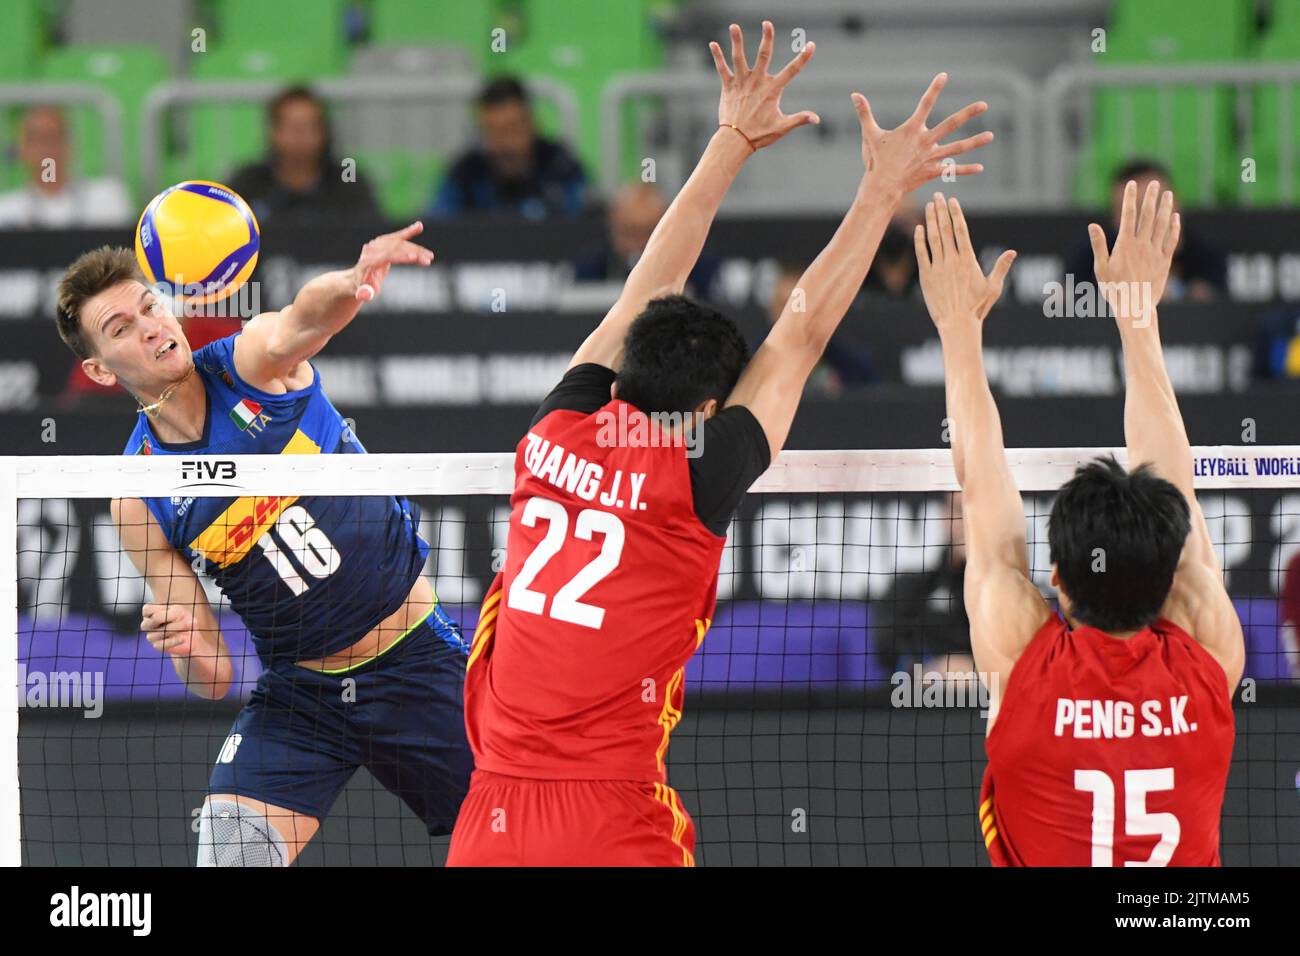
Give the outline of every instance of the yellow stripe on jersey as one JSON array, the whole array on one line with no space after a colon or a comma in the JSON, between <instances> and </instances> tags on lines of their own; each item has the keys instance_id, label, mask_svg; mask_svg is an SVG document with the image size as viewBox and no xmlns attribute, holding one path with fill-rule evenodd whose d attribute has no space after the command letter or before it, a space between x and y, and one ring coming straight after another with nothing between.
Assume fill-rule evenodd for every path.
<instances>
[{"instance_id":1,"label":"yellow stripe on jersey","mask_svg":"<svg viewBox=\"0 0 1300 956\"><path fill-rule=\"evenodd\" d=\"M684 680L684 669L679 668L672 676L666 689L664 701L658 720L659 724L663 729L661 742L656 752L656 759L657 769L662 771L664 767L663 760L667 750L671 732L681 718L681 712L672 706L673 696Z\"/></svg>"},{"instance_id":2,"label":"yellow stripe on jersey","mask_svg":"<svg viewBox=\"0 0 1300 956\"><path fill-rule=\"evenodd\" d=\"M481 655L495 630L495 622L500 610L499 605L502 592L498 590L490 595L485 599L480 616L471 644L471 652L466 667L467 671Z\"/></svg>"},{"instance_id":3,"label":"yellow stripe on jersey","mask_svg":"<svg viewBox=\"0 0 1300 956\"><path fill-rule=\"evenodd\" d=\"M680 807L680 802L676 791L667 785L655 782L655 799L667 807L672 815L673 821L672 841L681 848L683 859L683 866L695 867L694 854L681 843L689 822L686 812Z\"/></svg>"},{"instance_id":4,"label":"yellow stripe on jersey","mask_svg":"<svg viewBox=\"0 0 1300 956\"><path fill-rule=\"evenodd\" d=\"M298 500L298 496L250 496L238 498L189 544L189 548L223 569L243 559L261 537L275 522L283 511ZM293 435L281 450L281 454L321 454L320 446L297 428Z\"/></svg>"},{"instance_id":5,"label":"yellow stripe on jersey","mask_svg":"<svg viewBox=\"0 0 1300 956\"><path fill-rule=\"evenodd\" d=\"M979 815L982 820L989 811L993 803L993 797L989 796L979 807Z\"/></svg>"},{"instance_id":6,"label":"yellow stripe on jersey","mask_svg":"<svg viewBox=\"0 0 1300 956\"><path fill-rule=\"evenodd\" d=\"M711 619L706 619L701 620L696 618L697 638L696 650L701 645L711 624Z\"/></svg>"},{"instance_id":7,"label":"yellow stripe on jersey","mask_svg":"<svg viewBox=\"0 0 1300 956\"><path fill-rule=\"evenodd\" d=\"M990 814L982 818L981 823L981 829L983 833L987 834L988 830L994 825L994 817Z\"/></svg>"},{"instance_id":8,"label":"yellow stripe on jersey","mask_svg":"<svg viewBox=\"0 0 1300 956\"><path fill-rule=\"evenodd\" d=\"M985 841L986 849L988 849L993 841L997 836L997 832L996 828L991 828L985 835Z\"/></svg>"}]
</instances>

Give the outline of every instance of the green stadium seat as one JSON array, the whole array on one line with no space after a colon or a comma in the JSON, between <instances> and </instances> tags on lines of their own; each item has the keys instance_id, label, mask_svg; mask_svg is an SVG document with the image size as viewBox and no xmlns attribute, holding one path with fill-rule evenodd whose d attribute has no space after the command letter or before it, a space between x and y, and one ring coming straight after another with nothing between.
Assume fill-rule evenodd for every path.
<instances>
[{"instance_id":1,"label":"green stadium seat","mask_svg":"<svg viewBox=\"0 0 1300 956\"><path fill-rule=\"evenodd\" d=\"M348 0L219 0L215 8L218 42L223 48L240 47L275 50L297 56L307 63L313 74L325 75L339 72L346 58L345 13Z\"/></svg>"},{"instance_id":2,"label":"green stadium seat","mask_svg":"<svg viewBox=\"0 0 1300 956\"><path fill-rule=\"evenodd\" d=\"M1220 86L1207 91L1185 87L1164 93L1150 86L1099 89L1093 99L1093 133L1075 179L1075 200L1087 205L1107 205L1110 176L1127 160L1138 155L1157 159L1168 165L1181 200L1189 205L1209 204L1232 189L1238 167L1234 144L1233 92ZM1178 64L1237 61L1247 53L1252 22L1251 0L1116 0L1105 52L1097 57L1103 65ZM1207 175L1203 165L1205 148L1215 148Z\"/></svg>"},{"instance_id":3,"label":"green stadium seat","mask_svg":"<svg viewBox=\"0 0 1300 956\"><path fill-rule=\"evenodd\" d=\"M36 72L37 61L43 46L41 12L42 0L6 0L3 16L3 27L0 31L0 82L20 82L33 78Z\"/></svg>"},{"instance_id":4,"label":"green stadium seat","mask_svg":"<svg viewBox=\"0 0 1300 956\"><path fill-rule=\"evenodd\" d=\"M1253 206L1276 205L1287 201L1284 181L1290 185L1290 204L1300 203L1300 176L1296 173L1300 162L1300 84L1290 85L1291 107L1291 161L1288 168L1283 155L1280 122L1282 99L1282 84L1268 84L1257 87L1252 99L1251 130L1241 151L1256 160L1256 182L1239 184L1238 199L1243 204ZM1300 0L1275 0L1272 10L1272 24L1254 52L1259 63L1300 63Z\"/></svg>"},{"instance_id":5,"label":"green stadium seat","mask_svg":"<svg viewBox=\"0 0 1300 956\"><path fill-rule=\"evenodd\" d=\"M495 15L494 5L486 0L459 0L455 2L423 0L372 0L369 37L373 44L406 44L422 42L453 43L462 46L470 52L480 69L487 69L493 60L501 58L491 50L492 30L499 25L509 29L509 22Z\"/></svg>"},{"instance_id":6,"label":"green stadium seat","mask_svg":"<svg viewBox=\"0 0 1300 956\"><path fill-rule=\"evenodd\" d=\"M408 222L419 216L431 201L437 184L441 180L446 164L445 158L434 154L400 149L385 150L355 150L358 170L369 182L386 217L395 222Z\"/></svg>"},{"instance_id":7,"label":"green stadium seat","mask_svg":"<svg viewBox=\"0 0 1300 956\"><path fill-rule=\"evenodd\" d=\"M137 143L143 101L151 90L169 78L170 70L167 59L152 47L127 45L86 45L64 47L53 50L43 60L41 72L45 82L86 84L100 87L115 97L122 107L125 126L123 137L125 149L124 176L128 190L139 194L139 156L131 146ZM73 110L70 117L75 151L76 172L85 176L103 175L106 168L103 152L103 129L93 108L86 107Z\"/></svg>"}]
</instances>

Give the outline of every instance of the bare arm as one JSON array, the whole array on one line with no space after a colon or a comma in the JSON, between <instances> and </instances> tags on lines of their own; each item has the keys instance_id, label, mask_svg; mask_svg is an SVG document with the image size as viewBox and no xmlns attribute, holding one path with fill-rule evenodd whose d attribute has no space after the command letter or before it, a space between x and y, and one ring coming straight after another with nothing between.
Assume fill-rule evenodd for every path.
<instances>
[{"instance_id":1,"label":"bare arm","mask_svg":"<svg viewBox=\"0 0 1300 956\"><path fill-rule=\"evenodd\" d=\"M767 73L774 40L773 25L765 20L758 55L752 70L746 62L742 32L736 24L731 25L732 68L728 68L717 43L709 44L722 84L718 130L711 139L696 168L661 219L626 282L619 300L577 351L568 367L595 362L617 371L621 366L624 340L631 323L652 298L681 292L697 261L720 204L743 163L756 150L772 144L797 126L820 122L815 113L803 112L788 116L780 112L780 95L811 57L816 47L811 43L775 76Z\"/></svg>"},{"instance_id":2,"label":"bare arm","mask_svg":"<svg viewBox=\"0 0 1300 956\"><path fill-rule=\"evenodd\" d=\"M924 125L948 77L940 73L926 91L912 116L895 130L881 130L875 122L865 96L853 94L863 131L863 157L866 170L852 205L831 240L805 272L782 313L739 380L726 405L746 405L764 428L773 457L783 446L807 380L861 286L892 215L904 195L940 174L943 160L986 144L994 135L985 132L944 146L939 141L988 108L983 102L972 104L930 130ZM979 173L983 166L972 164L953 167L958 175Z\"/></svg>"},{"instance_id":3,"label":"bare arm","mask_svg":"<svg viewBox=\"0 0 1300 956\"><path fill-rule=\"evenodd\" d=\"M962 490L967 559L964 584L966 612L970 621L972 649L978 670L987 678L990 694L990 729L1004 688L1017 659L1052 612L1030 578L1022 499L1005 457L1001 424L982 361L982 322L999 297L1015 252L1004 253L986 278L979 267L959 203L937 193L926 209L926 227L916 227L915 240L922 288L927 307L940 336L943 351L947 407L955 473Z\"/></svg>"},{"instance_id":4,"label":"bare arm","mask_svg":"<svg viewBox=\"0 0 1300 956\"><path fill-rule=\"evenodd\" d=\"M1178 487L1189 507L1191 526L1162 615L1186 630L1224 667L1232 695L1244 670L1244 641L1240 621L1223 584L1222 573L1194 487L1191 447L1163 357L1156 305L1162 295L1180 230L1180 218L1173 210L1172 192L1160 196L1159 183L1152 183L1143 198L1139 216L1136 184L1126 186L1119 230L1114 249L1107 251L1105 235L1098 225L1090 225L1096 273L1114 313L1123 346L1126 373L1125 432L1130 468L1149 463L1157 474Z\"/></svg>"},{"instance_id":5,"label":"bare arm","mask_svg":"<svg viewBox=\"0 0 1300 956\"><path fill-rule=\"evenodd\" d=\"M146 603L142 610L142 631L155 649L168 654L177 673L190 691L203 698L219 699L227 695L233 680L232 662L217 621L195 572L179 553L173 549L143 501L133 498L112 500L110 508L124 547L132 562L144 577L155 603Z\"/></svg>"},{"instance_id":6,"label":"bare arm","mask_svg":"<svg viewBox=\"0 0 1300 956\"><path fill-rule=\"evenodd\" d=\"M306 374L303 365L354 319L363 302L374 299L393 264L431 265L434 253L410 241L424 230L421 222L416 222L397 232L380 236L366 243L356 265L350 269L324 273L306 283L289 306L278 312L260 313L249 322L235 341L234 359L239 376L255 387L278 392L277 383L289 389L295 385L284 380L301 379Z\"/></svg>"}]
</instances>

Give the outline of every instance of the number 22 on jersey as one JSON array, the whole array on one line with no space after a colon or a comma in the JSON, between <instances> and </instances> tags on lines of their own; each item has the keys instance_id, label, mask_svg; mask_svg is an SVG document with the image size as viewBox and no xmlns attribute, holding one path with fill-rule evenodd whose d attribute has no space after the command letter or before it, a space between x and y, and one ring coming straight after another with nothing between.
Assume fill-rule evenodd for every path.
<instances>
[{"instance_id":1,"label":"number 22 on jersey","mask_svg":"<svg viewBox=\"0 0 1300 956\"><path fill-rule=\"evenodd\" d=\"M602 627L605 609L579 600L594 586L618 567L625 540L625 526L615 514L595 509L584 509L578 513L573 530L574 539L593 542L595 533L603 536L601 551L550 598L549 616L554 619L594 629ZM524 505L521 521L525 527L536 528L540 519L548 523L544 536L527 558L508 590L507 607L541 616L547 613L547 595L531 587L544 566L558 554L568 538L569 514L560 502L533 496Z\"/></svg>"}]
</instances>

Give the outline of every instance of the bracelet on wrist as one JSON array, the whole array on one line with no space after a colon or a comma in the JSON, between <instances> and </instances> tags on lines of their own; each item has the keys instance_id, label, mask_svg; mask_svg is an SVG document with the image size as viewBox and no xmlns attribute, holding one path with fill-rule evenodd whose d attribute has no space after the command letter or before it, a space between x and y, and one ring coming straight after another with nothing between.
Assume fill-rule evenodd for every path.
<instances>
[{"instance_id":1,"label":"bracelet on wrist","mask_svg":"<svg viewBox=\"0 0 1300 956\"><path fill-rule=\"evenodd\" d=\"M758 147L754 143L737 125L729 123L722 123L719 128L730 128L742 136L751 149L752 153L756 152Z\"/></svg>"}]
</instances>

